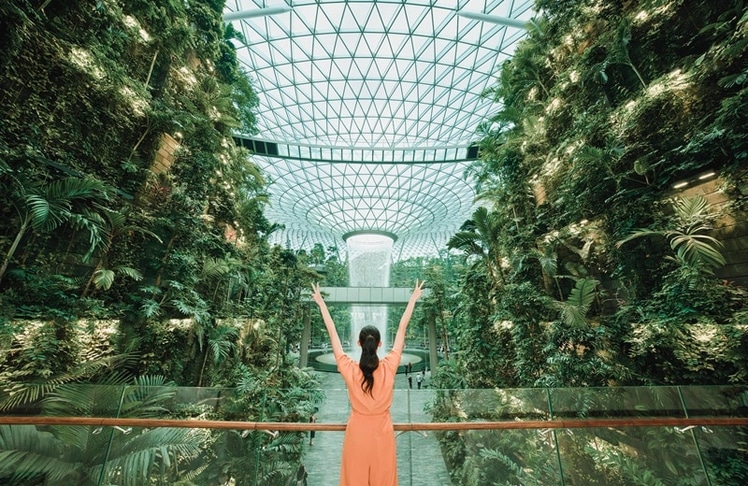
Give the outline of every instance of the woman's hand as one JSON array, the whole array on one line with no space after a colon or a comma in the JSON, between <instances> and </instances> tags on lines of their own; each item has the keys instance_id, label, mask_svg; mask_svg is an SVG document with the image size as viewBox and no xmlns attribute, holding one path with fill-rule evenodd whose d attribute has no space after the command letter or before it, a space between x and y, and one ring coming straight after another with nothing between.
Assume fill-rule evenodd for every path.
<instances>
[{"instance_id":1,"label":"woman's hand","mask_svg":"<svg viewBox=\"0 0 748 486\"><path fill-rule=\"evenodd\" d=\"M411 296L411 299L415 301L419 299L422 295L422 288L424 284L425 281L421 280L420 282L416 278L415 287Z\"/></svg>"},{"instance_id":2,"label":"woman's hand","mask_svg":"<svg viewBox=\"0 0 748 486\"><path fill-rule=\"evenodd\" d=\"M317 283L312 285L312 291L313 289L312 298L320 307L323 303L324 305L324 300L321 293L319 284Z\"/></svg>"}]
</instances>

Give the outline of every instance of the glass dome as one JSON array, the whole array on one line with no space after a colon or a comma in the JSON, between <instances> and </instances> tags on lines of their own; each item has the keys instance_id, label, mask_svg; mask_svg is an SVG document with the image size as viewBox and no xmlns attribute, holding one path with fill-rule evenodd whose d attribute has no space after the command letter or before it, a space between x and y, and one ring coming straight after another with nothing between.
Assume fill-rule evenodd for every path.
<instances>
[{"instance_id":1,"label":"glass dome","mask_svg":"<svg viewBox=\"0 0 748 486\"><path fill-rule=\"evenodd\" d=\"M436 253L473 212L475 191L463 173L476 154L477 127L497 109L491 100L480 96L494 82L502 63L508 59L527 31L521 26L532 17L532 0L464 1L271 1L229 0L224 15L245 38L237 54L259 93L258 136L243 141L255 151L254 159L271 178L271 208L266 212L269 219L286 227L273 235L275 242L294 248L307 248L316 243L345 249L343 234L360 231L376 231L395 234L394 259Z\"/></svg>"}]
</instances>

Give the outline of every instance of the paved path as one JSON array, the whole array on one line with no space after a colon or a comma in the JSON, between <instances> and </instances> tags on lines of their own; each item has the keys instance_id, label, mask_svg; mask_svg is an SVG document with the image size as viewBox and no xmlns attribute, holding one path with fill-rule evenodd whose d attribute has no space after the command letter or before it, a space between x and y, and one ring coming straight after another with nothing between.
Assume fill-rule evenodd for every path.
<instances>
[{"instance_id":1,"label":"paved path","mask_svg":"<svg viewBox=\"0 0 748 486\"><path fill-rule=\"evenodd\" d=\"M397 437L398 465L398 474L399 486L452 486L436 438L429 432L424 433L425 437L417 432L401 432ZM336 486L339 480L340 459L344 432L317 432L313 446L308 446L303 461L308 471L308 486ZM396 376L395 395L391 411L394 422L431 422L430 418L423 410L431 395L431 390L408 390L407 378L402 374ZM340 374L319 372L321 387L325 392L326 398L320 405L317 419L317 423L346 423L349 412L349 404L344 383ZM413 388L417 387L414 379Z\"/></svg>"}]
</instances>

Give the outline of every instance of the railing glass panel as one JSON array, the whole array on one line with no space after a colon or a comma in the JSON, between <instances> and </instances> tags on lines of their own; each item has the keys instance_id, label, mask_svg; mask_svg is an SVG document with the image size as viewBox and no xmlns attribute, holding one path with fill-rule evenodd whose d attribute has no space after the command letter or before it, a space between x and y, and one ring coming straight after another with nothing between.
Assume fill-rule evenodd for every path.
<instances>
[{"instance_id":1,"label":"railing glass panel","mask_svg":"<svg viewBox=\"0 0 748 486\"><path fill-rule=\"evenodd\" d=\"M396 389L391 411L397 434L399 484L405 486L522 484L527 485L625 485L629 484L735 486L748 484L748 387L636 387L557 389L474 390ZM0 484L15 486L58 484L90 485L191 484L198 485L292 485L306 473L308 484L338 484L344 425L350 409L345 389L307 390L272 390L131 386L64 385L50 391L32 405L6 407L0 418ZM180 421L175 424L132 420L154 418ZM324 430L308 432L311 415ZM71 425L70 418L91 418L87 423ZM296 403L281 402L280 396L294 397ZM108 422L104 419L123 419L131 423Z\"/></svg>"}]
</instances>

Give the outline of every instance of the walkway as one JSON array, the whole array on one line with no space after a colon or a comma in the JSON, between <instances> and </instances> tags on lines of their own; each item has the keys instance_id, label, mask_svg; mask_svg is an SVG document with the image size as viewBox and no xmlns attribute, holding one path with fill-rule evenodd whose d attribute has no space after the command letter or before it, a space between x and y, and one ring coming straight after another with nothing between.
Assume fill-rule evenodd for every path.
<instances>
[{"instance_id":1,"label":"walkway","mask_svg":"<svg viewBox=\"0 0 748 486\"><path fill-rule=\"evenodd\" d=\"M436 439L430 432L425 437L415 432L402 432L397 436L399 486L452 486ZM343 432L317 432L313 446L307 445L306 455L303 460L309 473L308 482L309 486L333 486L338 485ZM431 395L428 389L418 390L414 379L413 390L409 393L406 375L401 374L396 377L395 394L392 410L393 422L430 422L430 418L423 410ZM339 374L319 372L321 387L325 392L326 400L320 405L317 417L319 423L346 423L350 409L343 379Z\"/></svg>"}]
</instances>

